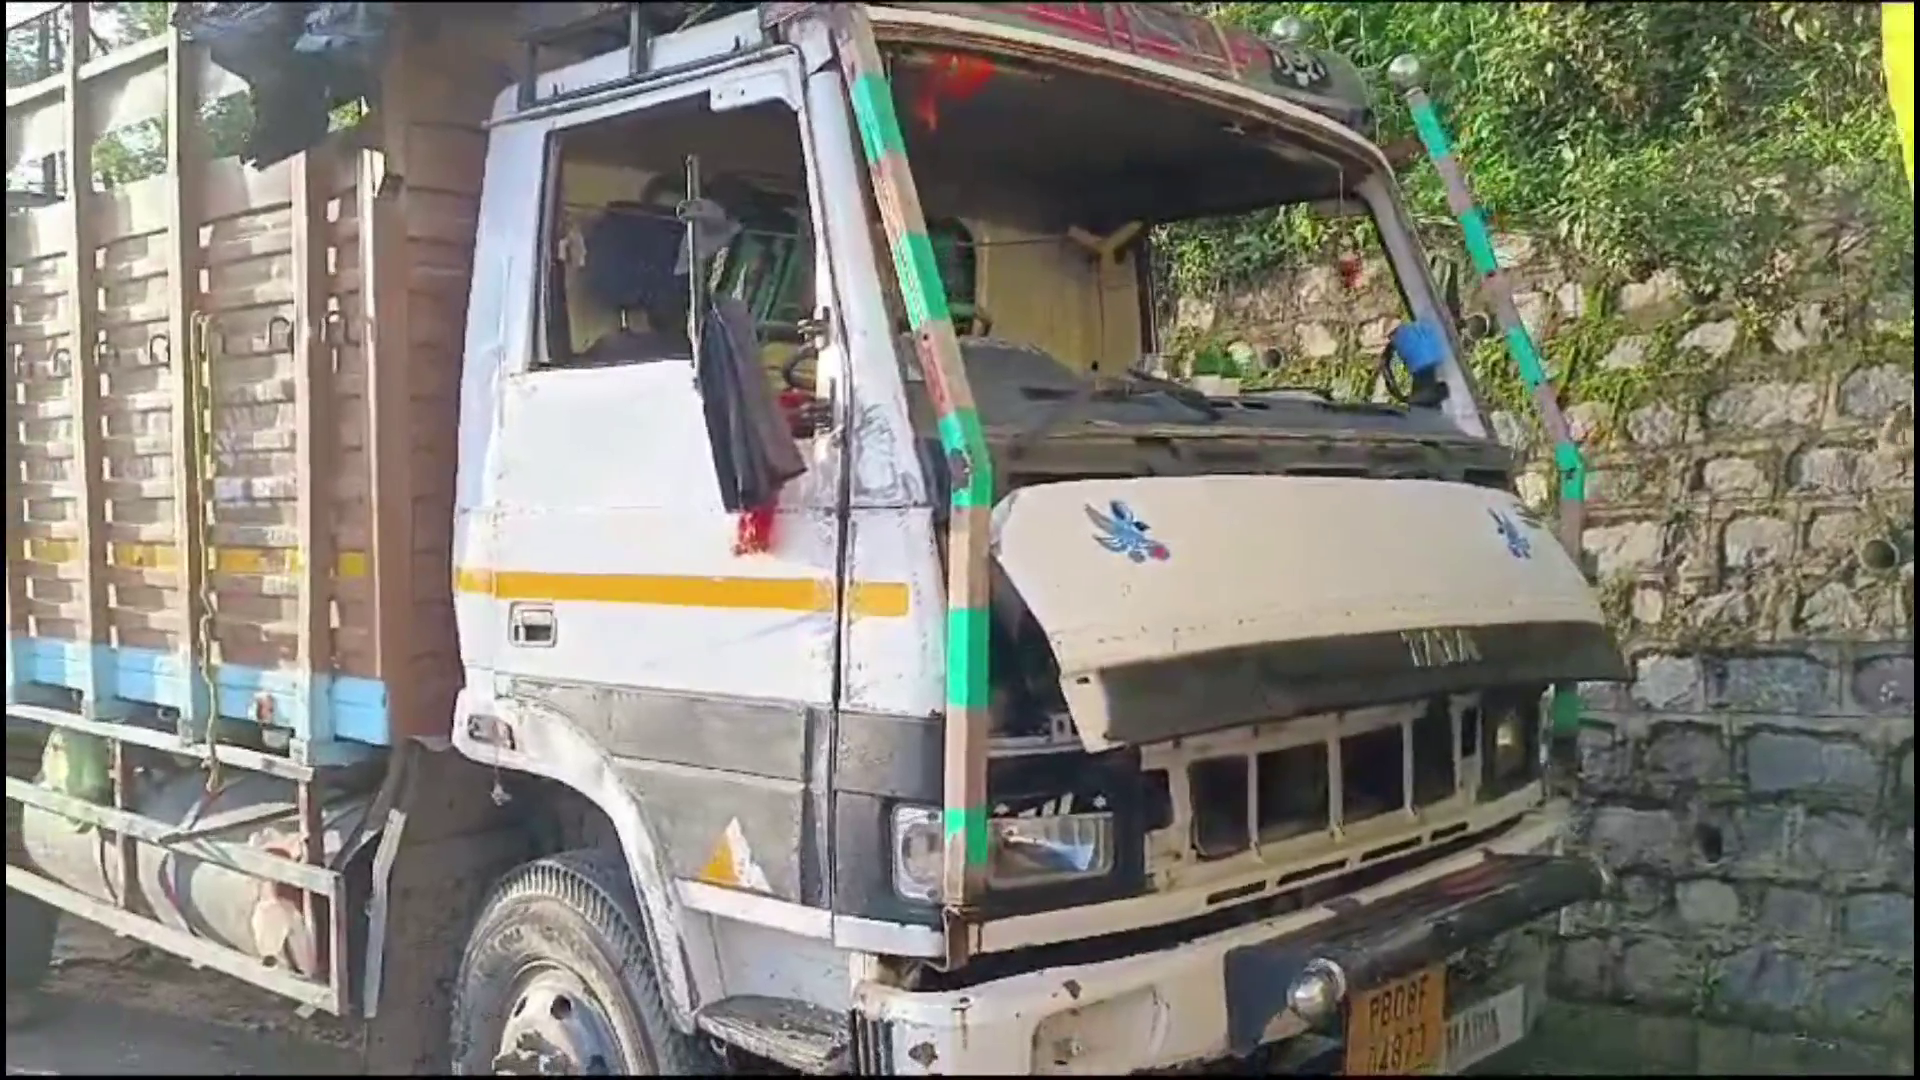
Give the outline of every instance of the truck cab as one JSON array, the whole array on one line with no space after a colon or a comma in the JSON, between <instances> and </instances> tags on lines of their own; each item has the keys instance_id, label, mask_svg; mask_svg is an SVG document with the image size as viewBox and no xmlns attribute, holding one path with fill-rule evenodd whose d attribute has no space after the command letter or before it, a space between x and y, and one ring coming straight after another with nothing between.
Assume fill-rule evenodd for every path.
<instances>
[{"instance_id":1,"label":"truck cab","mask_svg":"<svg viewBox=\"0 0 1920 1080\"><path fill-rule=\"evenodd\" d=\"M439 785L485 794L470 835L516 837L459 902L450 996L427 1011L457 1072L681 1072L760 1061L816 1073L1106 1073L1230 1062L1382 1073L1463 1067L1518 1038L1542 1000L1539 957L1514 934L1604 887L1597 865L1559 852L1567 810L1549 789L1542 697L1550 685L1625 676L1587 580L1513 486L1514 460L1492 438L1352 68L1305 44L1225 31L1169 5L725 5L663 25L656 5L609 5L535 29L420 24L396 4L376 116L415 115L351 171L360 294L321 313L294 301L295 327L339 325L395 408L367 415L364 500L378 574L336 621L370 608L376 646L364 699L325 684L329 721L258 745L335 771L352 815L316 860L341 874L331 907L305 908L309 936L363 890L388 898L411 849L375 840L424 781L382 761L441 760ZM1347 399L1321 385L1209 396L1169 371L1152 269L1158 227L1282 207L1332 207L1363 222L1406 310L1380 357L1382 393ZM23 833L44 885L8 865L10 946L17 894L103 920L108 884L84 885L47 788L84 743L48 742ZM342 930L296 969L339 989L326 1006L392 1020L403 929ZM14 694L9 714L109 740L122 716L61 720L45 692L70 688L45 664ZM526 48L509 86L485 73L502 37ZM198 784L189 735L159 750Z\"/></svg>"}]
</instances>

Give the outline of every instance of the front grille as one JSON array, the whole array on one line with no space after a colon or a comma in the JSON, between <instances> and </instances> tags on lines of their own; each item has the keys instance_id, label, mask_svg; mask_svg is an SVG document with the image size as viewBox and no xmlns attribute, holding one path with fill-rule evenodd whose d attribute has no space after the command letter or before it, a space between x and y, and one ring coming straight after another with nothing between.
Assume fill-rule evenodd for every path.
<instances>
[{"instance_id":1,"label":"front grille","mask_svg":"<svg viewBox=\"0 0 1920 1080\"><path fill-rule=\"evenodd\" d=\"M1243 756L1198 761L1189 767L1189 786L1194 807L1192 844L1201 857L1207 859L1221 858L1246 849L1249 845L1247 758Z\"/></svg>"},{"instance_id":2,"label":"front grille","mask_svg":"<svg viewBox=\"0 0 1920 1080\"><path fill-rule=\"evenodd\" d=\"M1403 724L1340 739L1341 783L1341 824L1354 824L1406 808L1405 761L1407 738Z\"/></svg>"},{"instance_id":3,"label":"front grille","mask_svg":"<svg viewBox=\"0 0 1920 1080\"><path fill-rule=\"evenodd\" d=\"M1455 740L1453 720L1444 702L1437 701L1409 728L1412 745L1413 805L1417 808L1428 806L1454 795L1460 786L1459 768L1453 749Z\"/></svg>"},{"instance_id":4,"label":"front grille","mask_svg":"<svg viewBox=\"0 0 1920 1080\"><path fill-rule=\"evenodd\" d=\"M1273 843L1328 828L1330 824L1328 749L1325 744L1316 743L1260 754L1256 760L1257 779L1256 794L1257 834L1262 843Z\"/></svg>"},{"instance_id":5,"label":"front grille","mask_svg":"<svg viewBox=\"0 0 1920 1080\"><path fill-rule=\"evenodd\" d=\"M893 1075L891 1028L888 1022L867 1017L856 1008L849 1013L849 1062L852 1075Z\"/></svg>"},{"instance_id":6,"label":"front grille","mask_svg":"<svg viewBox=\"0 0 1920 1080\"><path fill-rule=\"evenodd\" d=\"M1370 887L1499 838L1514 826L1519 818L1511 818L1474 832L1458 832L1424 849L1362 865L1300 887L1290 888L1283 878L1282 890L1250 902L1221 904L1206 913L1173 922L1017 950L979 955L955 972L945 973L923 968L917 988L929 991L951 991L1054 967L1097 964L1167 949L1224 931L1299 910ZM866 1036L870 1043L891 1034L873 1021L865 1021L875 1030Z\"/></svg>"},{"instance_id":7,"label":"front grille","mask_svg":"<svg viewBox=\"0 0 1920 1080\"><path fill-rule=\"evenodd\" d=\"M1238 855L1256 844L1270 844L1439 804L1476 785L1486 737L1478 703L1469 699L1436 699L1410 718L1338 737L1336 765L1333 740L1311 742L1275 750L1210 756L1186 765L1191 851L1202 862Z\"/></svg>"}]
</instances>

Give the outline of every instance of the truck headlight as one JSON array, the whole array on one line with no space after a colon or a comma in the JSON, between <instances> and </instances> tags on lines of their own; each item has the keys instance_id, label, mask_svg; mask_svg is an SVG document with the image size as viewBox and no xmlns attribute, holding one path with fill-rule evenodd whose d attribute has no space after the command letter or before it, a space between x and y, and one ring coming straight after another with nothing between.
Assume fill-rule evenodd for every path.
<instances>
[{"instance_id":1,"label":"truck headlight","mask_svg":"<svg viewBox=\"0 0 1920 1080\"><path fill-rule=\"evenodd\" d=\"M1540 754L1540 712L1524 705L1507 705L1491 711L1487 717L1482 753L1483 759L1482 796L1489 798L1501 797L1521 787L1537 774Z\"/></svg>"},{"instance_id":2,"label":"truck headlight","mask_svg":"<svg viewBox=\"0 0 1920 1080\"><path fill-rule=\"evenodd\" d=\"M1016 888L1106 876L1113 868L1114 838L1113 816L1109 811L995 819L989 823L991 842L987 879L991 888Z\"/></svg>"},{"instance_id":3,"label":"truck headlight","mask_svg":"<svg viewBox=\"0 0 1920 1080\"><path fill-rule=\"evenodd\" d=\"M1493 731L1493 751L1491 761L1494 777L1498 780L1508 779L1525 769L1528 759L1522 719L1518 713L1507 713L1498 720Z\"/></svg>"},{"instance_id":4,"label":"truck headlight","mask_svg":"<svg viewBox=\"0 0 1920 1080\"><path fill-rule=\"evenodd\" d=\"M894 810L892 820L892 878L894 891L903 899L930 902L938 899L941 885L943 850L940 810L919 806L900 806Z\"/></svg>"},{"instance_id":5,"label":"truck headlight","mask_svg":"<svg viewBox=\"0 0 1920 1080\"><path fill-rule=\"evenodd\" d=\"M989 858L986 880L990 888L1011 889L1097 878L1110 874L1114 866L1114 817L1107 812L992 819L989 823ZM892 876L894 891L904 899L931 902L939 898L942 868L943 834L939 809L921 806L897 806L892 817Z\"/></svg>"}]
</instances>

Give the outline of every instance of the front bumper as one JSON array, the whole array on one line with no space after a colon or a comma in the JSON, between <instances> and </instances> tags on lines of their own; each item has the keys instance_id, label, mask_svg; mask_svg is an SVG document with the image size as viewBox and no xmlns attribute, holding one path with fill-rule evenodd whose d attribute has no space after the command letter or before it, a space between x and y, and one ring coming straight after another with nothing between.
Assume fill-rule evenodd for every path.
<instances>
[{"instance_id":1,"label":"front bumper","mask_svg":"<svg viewBox=\"0 0 1920 1080\"><path fill-rule=\"evenodd\" d=\"M1103 962L1041 969L949 992L925 993L868 983L855 990L855 1071L899 1075L966 1074L1106 1074L1177 1067L1246 1056L1257 1048L1302 1034L1310 1026L1287 1006L1288 989L1298 972L1314 959L1338 963L1353 991L1444 960L1577 901L1595 898L1604 890L1604 872L1589 860L1542 854L1557 847L1566 818L1563 805L1534 811L1488 843L1310 908L1198 939L1179 946Z\"/></svg>"}]
</instances>

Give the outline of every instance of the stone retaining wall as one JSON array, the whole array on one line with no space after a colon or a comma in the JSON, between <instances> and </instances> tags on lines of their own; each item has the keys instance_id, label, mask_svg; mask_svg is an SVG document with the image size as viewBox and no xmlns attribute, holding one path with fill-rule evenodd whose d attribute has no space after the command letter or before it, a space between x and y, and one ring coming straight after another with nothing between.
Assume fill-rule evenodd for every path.
<instances>
[{"instance_id":1,"label":"stone retaining wall","mask_svg":"<svg viewBox=\"0 0 1920 1080\"><path fill-rule=\"evenodd\" d=\"M1620 873L1621 897L1561 919L1552 986L1565 999L1630 1005L1637 1014L1725 1021L1744 1030L1792 1031L1886 1043L1911 1062L1914 970L1913 439L1913 293L1862 296L1839 237L1814 233L1796 263L1800 285L1768 310L1702 302L1668 273L1606 287L1568 269L1526 238L1501 239L1524 317L1543 341L1592 467L1587 548L1605 605L1636 667L1632 686L1587 688L1578 840ZM1223 336L1276 367L1271 382L1364 387L1399 306L1384 267L1372 262L1354 279L1321 267L1178 307L1181 332ZM1507 360L1490 335L1475 352L1499 437L1535 461L1521 482L1522 497L1545 504L1552 476ZM1465 288L1469 313L1485 304Z\"/></svg>"}]
</instances>

